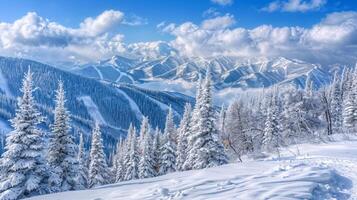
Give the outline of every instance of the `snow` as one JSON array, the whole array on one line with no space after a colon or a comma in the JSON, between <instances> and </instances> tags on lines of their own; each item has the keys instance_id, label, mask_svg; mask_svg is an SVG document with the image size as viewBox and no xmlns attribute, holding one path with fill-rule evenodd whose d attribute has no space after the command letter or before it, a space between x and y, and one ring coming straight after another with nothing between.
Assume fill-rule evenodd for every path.
<instances>
[{"instance_id":1,"label":"snow","mask_svg":"<svg viewBox=\"0 0 357 200\"><path fill-rule=\"evenodd\" d=\"M141 121L143 117L143 115L135 101L130 98L125 92L119 89L116 90L121 94L127 99L132 110L135 114L137 119L139 120L137 121Z\"/></svg>"},{"instance_id":2,"label":"snow","mask_svg":"<svg viewBox=\"0 0 357 200\"><path fill-rule=\"evenodd\" d=\"M269 157L253 160L249 159L242 163L235 163L213 168L173 173L158 177L124 182L100 187L95 189L81 191L67 192L49 195L35 197L30 199L37 200L94 199L103 199L107 200L122 199L222 199L317 199L357 199L357 140L351 140L321 144L305 144L291 147L282 151L281 158L277 159L274 155Z\"/></svg>"},{"instance_id":3,"label":"snow","mask_svg":"<svg viewBox=\"0 0 357 200\"><path fill-rule=\"evenodd\" d=\"M91 117L94 120L101 124L103 124L105 125L106 123L97 106L93 101L90 96L81 96L83 97L79 97L78 100L83 101L83 102L87 109L88 113Z\"/></svg>"},{"instance_id":4,"label":"snow","mask_svg":"<svg viewBox=\"0 0 357 200\"><path fill-rule=\"evenodd\" d=\"M8 83L1 70L0 71L0 89L4 92L6 96L11 97L13 96L8 86Z\"/></svg>"},{"instance_id":5,"label":"snow","mask_svg":"<svg viewBox=\"0 0 357 200\"><path fill-rule=\"evenodd\" d=\"M94 70L95 69L98 74L100 78L100 80L104 80L104 78L102 77L104 77L101 71L99 71L101 70L97 68L99 67L93 66Z\"/></svg>"}]
</instances>

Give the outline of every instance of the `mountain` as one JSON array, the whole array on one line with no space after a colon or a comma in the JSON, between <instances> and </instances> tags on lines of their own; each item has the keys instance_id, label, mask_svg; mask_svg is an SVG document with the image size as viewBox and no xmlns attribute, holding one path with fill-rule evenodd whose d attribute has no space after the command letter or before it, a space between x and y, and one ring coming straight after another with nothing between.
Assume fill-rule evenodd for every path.
<instances>
[{"instance_id":1,"label":"mountain","mask_svg":"<svg viewBox=\"0 0 357 200\"><path fill-rule=\"evenodd\" d=\"M59 80L63 80L65 88L68 108L72 115L71 121L76 133L79 128L86 134L90 136L90 130L94 120L101 123L106 144L108 147L116 141L120 135L125 134L130 122L139 127L142 116L148 116L153 129L157 126L163 129L168 108L171 106L174 110L176 123L183 113L185 102L194 103L193 99L187 96L175 93L155 91L144 89L128 84L115 84L102 82L81 76L65 71L34 61L14 58L0 57L0 124L2 129L9 128L8 120L14 116L16 105L16 97L20 95L21 82L25 72L30 68L34 75L34 84L37 88L34 95L40 110L46 117L44 125L46 130L53 119L54 97L55 91Z\"/></svg>"},{"instance_id":2,"label":"mountain","mask_svg":"<svg viewBox=\"0 0 357 200\"><path fill-rule=\"evenodd\" d=\"M266 58L246 59L239 59L221 56L210 58L189 58L171 55L154 59L131 59L119 56L115 56L109 60L105 60L95 64L87 64L82 66L78 66L70 71L80 75L105 81L118 83L122 82L127 83L162 82L175 80L179 80L191 83L197 80L199 76L204 76L208 67L211 71L213 80L217 89L232 88L243 88L243 89L268 87L277 84L292 84L303 89L307 77L310 76L313 83L316 88L329 83L333 73L330 67L323 67L319 65L305 62L300 60L279 57L270 59Z\"/></svg>"}]
</instances>

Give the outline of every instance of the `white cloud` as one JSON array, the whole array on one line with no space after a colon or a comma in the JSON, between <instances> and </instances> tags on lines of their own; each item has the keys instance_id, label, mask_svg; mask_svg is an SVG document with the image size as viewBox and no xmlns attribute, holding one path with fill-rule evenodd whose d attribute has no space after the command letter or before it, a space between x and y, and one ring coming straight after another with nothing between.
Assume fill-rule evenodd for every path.
<instances>
[{"instance_id":1,"label":"white cloud","mask_svg":"<svg viewBox=\"0 0 357 200\"><path fill-rule=\"evenodd\" d=\"M211 2L224 6L233 4L233 0L211 0Z\"/></svg>"},{"instance_id":2,"label":"white cloud","mask_svg":"<svg viewBox=\"0 0 357 200\"><path fill-rule=\"evenodd\" d=\"M171 34L174 38L171 42L158 41L129 44L124 44L124 36L117 31L125 20L125 16L122 12L110 10L104 12L96 17L85 19L77 28L67 27L39 16L35 13L31 12L11 23L0 22L0 55L24 57L50 63L63 62L84 62L101 60L118 54L122 55L148 57L157 57L163 55L180 54L188 56L200 56L204 57L219 56L252 57L270 57L281 56L319 62L357 62L357 12L338 12L329 14L320 22L309 28L297 27L274 27L270 25L262 25L249 29L232 26L236 21L232 15L228 14L203 20L201 23L187 22L180 24L162 22L156 26L159 30Z\"/></svg>"},{"instance_id":3,"label":"white cloud","mask_svg":"<svg viewBox=\"0 0 357 200\"><path fill-rule=\"evenodd\" d=\"M327 2L327 0L288 0L286 1L278 0L272 2L267 6L262 9L262 10L270 12L278 11L291 12L305 12L313 10L317 10L324 6Z\"/></svg>"},{"instance_id":4,"label":"white cloud","mask_svg":"<svg viewBox=\"0 0 357 200\"><path fill-rule=\"evenodd\" d=\"M87 34L95 36L102 34L109 31L121 23L124 17L124 15L122 12L113 10L108 10L106 11L105 11L94 19L90 17L85 19L80 25L81 30L85 32Z\"/></svg>"},{"instance_id":5,"label":"white cloud","mask_svg":"<svg viewBox=\"0 0 357 200\"><path fill-rule=\"evenodd\" d=\"M187 22L174 27L170 33L176 37L171 43L179 52L188 56L198 56L207 57L221 55L243 57L257 57L261 56L265 57L284 56L303 59L305 60L331 62L348 60L354 62L357 58L357 22L357 12L342 12L338 13L333 13L329 15L319 23L310 28L294 27L275 27L268 25L262 25L252 29L238 28L229 28L229 26L225 26L217 28L212 28L212 26L204 26L204 23L200 26L191 22Z\"/></svg>"},{"instance_id":6,"label":"white cloud","mask_svg":"<svg viewBox=\"0 0 357 200\"><path fill-rule=\"evenodd\" d=\"M120 24L138 25L141 18L125 18L123 12L112 10L108 10L95 17L89 17L79 24L79 28L66 27L62 25L44 18L38 15L34 12L30 12L21 18L11 23L0 22L0 52L2 55L15 56L19 56L38 60L48 62L66 61L75 59L80 62L92 61L113 55L122 53L126 51L126 46L123 41L124 36L116 32Z\"/></svg>"},{"instance_id":7,"label":"white cloud","mask_svg":"<svg viewBox=\"0 0 357 200\"><path fill-rule=\"evenodd\" d=\"M218 12L216 8L210 8L206 10L205 10L202 15L204 17L216 17L220 15L221 13L219 11Z\"/></svg>"},{"instance_id":8,"label":"white cloud","mask_svg":"<svg viewBox=\"0 0 357 200\"><path fill-rule=\"evenodd\" d=\"M141 16L134 15L130 15L128 16L124 19L122 23L126 25L133 26L145 25L148 24L148 20L145 18L139 17Z\"/></svg>"},{"instance_id":9,"label":"white cloud","mask_svg":"<svg viewBox=\"0 0 357 200\"><path fill-rule=\"evenodd\" d=\"M207 29L223 29L232 26L235 22L235 20L233 16L228 14L227 15L214 18L205 20L202 23L202 28Z\"/></svg>"}]
</instances>

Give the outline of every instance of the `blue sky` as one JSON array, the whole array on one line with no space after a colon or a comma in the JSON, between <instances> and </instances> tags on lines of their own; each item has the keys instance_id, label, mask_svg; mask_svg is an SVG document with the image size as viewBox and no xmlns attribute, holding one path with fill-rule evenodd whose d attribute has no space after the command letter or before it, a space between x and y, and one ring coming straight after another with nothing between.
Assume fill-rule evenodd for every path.
<instances>
[{"instance_id":1,"label":"blue sky","mask_svg":"<svg viewBox=\"0 0 357 200\"><path fill-rule=\"evenodd\" d=\"M109 58L114 55L151 58L175 54L204 57L225 56L250 58L254 57L274 57L281 56L303 60L316 63L355 63L357 59L357 1L353 0L89 0L78 0L72 1L56 0L0 0L0 55L7 56L28 58L49 63L67 62L74 63L81 63L92 62Z\"/></svg>"},{"instance_id":2,"label":"blue sky","mask_svg":"<svg viewBox=\"0 0 357 200\"><path fill-rule=\"evenodd\" d=\"M229 5L221 5L208 0L89 0L77 0L73 1L53 0L48 1L42 0L0 0L0 21L7 22L11 22L23 16L28 12L32 11L43 17L69 27L77 27L80 22L87 17L92 16L96 16L106 10L112 9L124 12L128 17L137 16L143 19L145 23L139 26L128 26L124 25L116 28L117 30L125 35L125 41L130 43L132 42L162 40L171 40L172 36L160 33L156 27L159 23L165 21L169 23L175 23L179 24L188 21L199 23L209 16L203 15L207 10L211 9L221 13L229 13L235 16L237 22L235 26L247 28L252 28L264 24L269 24L275 26L296 26L309 27L318 22L328 13L339 11L353 10L357 10L357 1L353 0L341 0L337 1L333 0L327 1L324 6L316 10L301 12L286 12L282 11L272 12L267 12L260 10L273 1L269 0L235 0Z\"/></svg>"}]
</instances>

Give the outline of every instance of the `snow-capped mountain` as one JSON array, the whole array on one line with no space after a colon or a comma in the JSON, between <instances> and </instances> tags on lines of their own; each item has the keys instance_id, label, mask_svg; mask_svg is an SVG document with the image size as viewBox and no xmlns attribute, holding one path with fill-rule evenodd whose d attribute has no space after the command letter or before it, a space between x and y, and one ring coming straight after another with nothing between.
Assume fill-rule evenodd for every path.
<instances>
[{"instance_id":1,"label":"snow-capped mountain","mask_svg":"<svg viewBox=\"0 0 357 200\"><path fill-rule=\"evenodd\" d=\"M171 55L155 59L133 59L117 56L107 60L94 64L88 64L74 68L73 72L80 75L111 82L139 83L160 81L161 82L176 80L181 80L191 83L197 80L199 76L204 76L208 67L211 71L213 80L217 89L232 88L257 88L268 87L277 84L293 84L299 87L304 87L306 79L309 75L314 85L317 88L330 82L332 75L331 68L309 63L299 60L280 57L272 59L265 58L249 59L240 59L221 56L212 58L189 58Z\"/></svg>"},{"instance_id":2,"label":"snow-capped mountain","mask_svg":"<svg viewBox=\"0 0 357 200\"><path fill-rule=\"evenodd\" d=\"M16 97L20 95L21 82L25 73L29 67L34 74L34 84L37 88L34 94L37 102L39 103L40 110L46 117L46 124L49 125L53 118L54 96L59 80L63 80L67 99L67 105L71 115L72 124L75 129L81 129L89 136L94 121L100 122L104 131L105 142L110 142L117 139L120 134L126 134L126 130L131 122L138 128L143 117L147 115L153 127L158 127L163 128L167 112L170 106L173 108L177 123L183 112L185 103L189 102L193 103L193 99L184 95L168 92L153 91L126 84L111 84L102 82L73 74L35 61L12 58L0 57L0 123L9 128L8 120L14 116L16 105Z\"/></svg>"}]
</instances>

